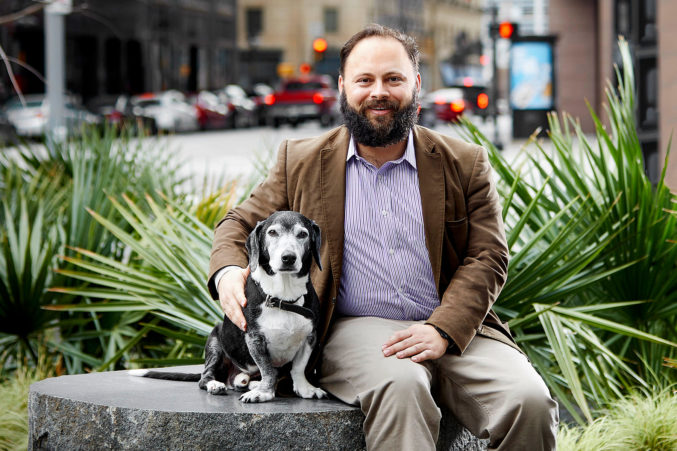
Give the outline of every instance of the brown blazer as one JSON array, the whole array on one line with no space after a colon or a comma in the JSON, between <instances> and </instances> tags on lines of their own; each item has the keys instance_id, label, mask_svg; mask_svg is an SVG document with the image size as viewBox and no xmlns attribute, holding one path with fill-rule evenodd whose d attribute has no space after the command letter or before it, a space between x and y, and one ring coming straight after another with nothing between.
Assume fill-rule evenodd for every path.
<instances>
[{"instance_id":1,"label":"brown blazer","mask_svg":"<svg viewBox=\"0 0 677 451\"><path fill-rule=\"evenodd\" d=\"M508 253L498 196L492 179L486 149L416 126L414 130L414 142L418 169L426 243L441 302L427 321L445 331L463 353L477 332L486 331L489 325L495 338L511 337L491 308L507 278ZM216 228L211 257L208 284L211 295L217 300L214 273L226 265L246 266L248 262L244 244L248 235L258 221L279 210L295 210L316 221L322 232L321 259L324 270L313 268L311 277L321 302L324 320L318 333L323 344L332 318L341 274L344 237L345 172L350 133L342 125L315 138L286 141L282 143L275 165L264 182L253 191L250 198L229 212Z\"/></svg>"}]
</instances>

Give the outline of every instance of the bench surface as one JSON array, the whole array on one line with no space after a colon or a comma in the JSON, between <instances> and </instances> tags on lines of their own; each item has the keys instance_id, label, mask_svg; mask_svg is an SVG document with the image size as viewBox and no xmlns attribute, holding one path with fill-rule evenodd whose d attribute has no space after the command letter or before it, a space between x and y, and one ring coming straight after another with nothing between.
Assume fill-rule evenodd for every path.
<instances>
[{"instance_id":1,"label":"bench surface","mask_svg":"<svg viewBox=\"0 0 677 451\"><path fill-rule=\"evenodd\" d=\"M298 398L275 398L271 403L245 404L238 400L239 394L230 392L227 396L214 396L198 388L197 382L178 382L131 376L125 371L110 372L65 376L43 380L31 385L29 397L29 449L326 449L357 450L365 448L362 427L364 417L359 408L333 399L309 400ZM479 450L484 449L476 439L445 414L438 448L448 450ZM201 372L202 365L158 369L187 372Z\"/></svg>"}]
</instances>

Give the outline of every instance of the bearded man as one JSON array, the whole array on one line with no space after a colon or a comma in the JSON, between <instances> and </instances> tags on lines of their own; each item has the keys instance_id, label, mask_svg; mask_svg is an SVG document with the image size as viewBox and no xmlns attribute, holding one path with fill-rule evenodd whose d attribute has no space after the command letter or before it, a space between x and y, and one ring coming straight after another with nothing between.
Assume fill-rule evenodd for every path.
<instances>
[{"instance_id":1,"label":"bearded man","mask_svg":"<svg viewBox=\"0 0 677 451\"><path fill-rule=\"evenodd\" d=\"M321 261L324 272L314 268L311 277L323 307L324 318L319 333L322 352L318 373L320 386L344 402L360 406L365 415L364 430L368 449L435 449L441 416L438 404L444 405L476 436L488 439L490 450L554 450L558 408L541 379L491 308L507 278L508 254L500 206L485 149L415 125L421 81L418 71L419 53L413 38L386 27L372 24L352 37L342 48L339 84L341 108L346 124L315 138L283 142L274 168L249 199L228 213L215 230L208 286L230 320L244 331L247 327L241 310L246 303L243 287L248 273L245 240L258 221L279 210L296 210L317 222L322 231Z\"/></svg>"}]
</instances>

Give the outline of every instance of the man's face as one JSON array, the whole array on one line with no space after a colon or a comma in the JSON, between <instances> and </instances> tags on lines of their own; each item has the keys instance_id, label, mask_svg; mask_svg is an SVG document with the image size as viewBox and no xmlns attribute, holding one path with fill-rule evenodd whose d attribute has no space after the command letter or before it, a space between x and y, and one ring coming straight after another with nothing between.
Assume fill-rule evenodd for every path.
<instances>
[{"instance_id":1,"label":"man's face","mask_svg":"<svg viewBox=\"0 0 677 451\"><path fill-rule=\"evenodd\" d=\"M418 94L420 90L420 76L414 72L414 67L401 43L392 38L370 37L357 43L345 62L343 77L339 77L339 89L341 93L341 109L347 126L359 144L376 147L386 146L404 140L415 123L418 104Z\"/></svg>"}]
</instances>

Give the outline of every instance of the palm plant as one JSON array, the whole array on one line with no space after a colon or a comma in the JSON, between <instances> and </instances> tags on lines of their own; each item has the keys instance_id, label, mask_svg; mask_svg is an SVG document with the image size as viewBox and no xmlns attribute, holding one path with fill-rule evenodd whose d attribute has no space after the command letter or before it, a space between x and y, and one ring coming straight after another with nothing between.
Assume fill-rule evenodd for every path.
<instances>
[{"instance_id":1,"label":"palm plant","mask_svg":"<svg viewBox=\"0 0 677 451\"><path fill-rule=\"evenodd\" d=\"M147 195L143 206L125 194L119 199L110 195L110 202L125 221L124 226L116 224L94 210L89 211L93 218L109 231L131 254L126 262L83 248L76 248L77 256L65 256L64 260L80 270L58 271L72 279L84 282L83 286L56 287L51 290L70 295L104 299L101 303L49 306L51 310L96 313L106 312L152 314L155 320L143 322L135 335L127 337L124 345L91 365L98 370L110 369L121 360L148 365L165 365L201 362L204 343L215 323L223 319L221 308L208 293L205 282L213 237L213 228L228 210L248 196L253 188L266 172L272 160L259 157L253 174L243 187L236 181L221 181L221 187L210 193L207 189L196 203L162 196L160 201ZM140 340L151 332L169 338L173 344L161 347L156 343L135 354L131 352Z\"/></svg>"},{"instance_id":2,"label":"palm plant","mask_svg":"<svg viewBox=\"0 0 677 451\"><path fill-rule=\"evenodd\" d=\"M44 328L59 325L55 333L49 334L51 347L65 353L65 363L70 372L81 372L85 365L96 365L100 360L95 355L113 356L137 331L139 318L125 314L87 315L67 313L59 315L42 310L40 306L89 300L47 291L47 287L72 283L72 279L51 271L54 265L67 272L69 263L51 258L58 254L76 256L75 247L93 249L102 254L123 258L124 250L115 237L89 215L86 208L93 208L112 222L124 226L124 220L109 202L106 192L154 193L157 188L173 195L172 188L179 183L172 154L127 135L119 136L109 128L102 134L90 130L77 140L60 143L47 141L46 146L26 145L19 148L17 154L0 158L0 190L4 196L3 224L9 224L0 236L4 249L0 286L7 287L7 293L3 292L2 323L8 326L0 330L4 334L0 339L6 356L15 362L21 350L35 349L35 343L26 347ZM16 343L24 343L23 347L17 347ZM26 326L19 331L18 324Z\"/></svg>"},{"instance_id":3,"label":"palm plant","mask_svg":"<svg viewBox=\"0 0 677 451\"><path fill-rule=\"evenodd\" d=\"M553 114L549 121L553 152L536 141L536 155L522 153L515 163L508 164L487 138L469 122L464 122L464 131L470 139L488 148L504 200L504 215L512 256L508 280L495 307L506 317L532 360L560 400L579 421L592 419L592 407L602 407L637 386L648 387L658 373L669 382L676 374L661 368L663 358L675 355L677 309L674 270L677 257L675 218L665 211L674 208L674 199L661 179L654 188L645 175L634 119L633 71L627 43L620 41L624 64L618 92L609 85L607 113L613 125L608 133L594 112L590 111L596 124L596 145L592 144L572 118L567 117L563 124ZM538 290L547 281L564 282L567 268L578 268L565 285ZM559 216L567 220L558 224L554 219Z\"/></svg>"},{"instance_id":4,"label":"palm plant","mask_svg":"<svg viewBox=\"0 0 677 451\"><path fill-rule=\"evenodd\" d=\"M63 232L58 223L49 225L46 220L44 203L38 203L37 210L30 214L26 194L20 193L18 215L14 215L10 206L10 200L3 199L1 216L5 228L0 235L0 362L8 363L12 366L28 357L36 364L38 359L34 339L47 328L54 325L54 315L41 309L46 297L46 291L53 279L52 268L56 263L62 240Z\"/></svg>"}]
</instances>

